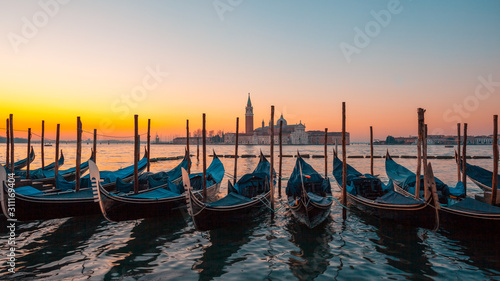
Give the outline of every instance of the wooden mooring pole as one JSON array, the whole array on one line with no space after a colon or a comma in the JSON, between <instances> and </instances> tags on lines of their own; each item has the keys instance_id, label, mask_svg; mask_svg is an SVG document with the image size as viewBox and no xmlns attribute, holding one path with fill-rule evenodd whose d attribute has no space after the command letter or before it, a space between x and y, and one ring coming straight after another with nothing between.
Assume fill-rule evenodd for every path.
<instances>
[{"instance_id":1,"label":"wooden mooring pole","mask_svg":"<svg viewBox=\"0 0 500 281\"><path fill-rule=\"evenodd\" d=\"M346 161L347 157L346 152L346 111L345 102L342 102L342 147L343 151L342 158L343 163L342 188L342 204L347 207L347 193L346 191L347 187L347 165ZM346 220L346 208L342 208L342 212L343 220Z\"/></svg>"},{"instance_id":2,"label":"wooden mooring pole","mask_svg":"<svg viewBox=\"0 0 500 281\"><path fill-rule=\"evenodd\" d=\"M467 182L466 184L467 178L466 154L467 138L467 123L464 123L464 131L463 140L462 163L463 164L462 169L462 182L464 186L465 192L465 196L467 196Z\"/></svg>"},{"instance_id":3,"label":"wooden mooring pole","mask_svg":"<svg viewBox=\"0 0 500 281\"><path fill-rule=\"evenodd\" d=\"M151 119L148 119L148 123L147 140L147 172L150 172L150 157L151 153L150 153L151 133L150 135L151 129Z\"/></svg>"},{"instance_id":4,"label":"wooden mooring pole","mask_svg":"<svg viewBox=\"0 0 500 281\"><path fill-rule=\"evenodd\" d=\"M10 151L11 170L10 168L11 173L14 173L14 162L15 164L14 157L14 141L13 118L13 114L10 114L10 143L11 153ZM29 159L28 160L29 162Z\"/></svg>"},{"instance_id":5,"label":"wooden mooring pole","mask_svg":"<svg viewBox=\"0 0 500 281\"><path fill-rule=\"evenodd\" d=\"M457 181L461 181L462 180L461 175L461 166L460 168L461 160L461 124L459 123L457 123L457 160L456 158L457 166Z\"/></svg>"},{"instance_id":6,"label":"wooden mooring pole","mask_svg":"<svg viewBox=\"0 0 500 281\"><path fill-rule=\"evenodd\" d=\"M207 188L206 175L206 171L207 167L206 162L207 155L206 154L206 115L207 114L203 113L202 128L202 138L203 166L203 202L207 202Z\"/></svg>"},{"instance_id":7,"label":"wooden mooring pole","mask_svg":"<svg viewBox=\"0 0 500 281\"><path fill-rule=\"evenodd\" d=\"M56 158L54 172L56 178L57 178L59 166L59 160L58 162L59 156L59 149L60 131L60 124L57 124L56 132L56 136L55 153L55 160Z\"/></svg>"},{"instance_id":8,"label":"wooden mooring pole","mask_svg":"<svg viewBox=\"0 0 500 281\"><path fill-rule=\"evenodd\" d=\"M140 145L139 146L138 126L138 115L134 115L134 194L138 194L139 190L138 171L139 151Z\"/></svg>"},{"instance_id":9,"label":"wooden mooring pole","mask_svg":"<svg viewBox=\"0 0 500 281\"><path fill-rule=\"evenodd\" d=\"M496 205L497 203L497 197L498 175L498 163L499 159L498 142L498 115L494 115L493 122L494 127L493 128L493 167L492 186L491 205Z\"/></svg>"},{"instance_id":10,"label":"wooden mooring pole","mask_svg":"<svg viewBox=\"0 0 500 281\"><path fill-rule=\"evenodd\" d=\"M273 180L274 164L274 105L272 105L271 108L271 121L270 128L271 132L270 137L270 184L270 196L271 196L270 200L271 209L274 210L274 184Z\"/></svg>"},{"instance_id":11,"label":"wooden mooring pole","mask_svg":"<svg viewBox=\"0 0 500 281\"><path fill-rule=\"evenodd\" d=\"M237 117L236 120L236 125L235 144L235 152L234 156L235 160L234 169L234 174L233 185L235 185L237 180L237 169L238 155L238 151L239 133L239 117Z\"/></svg>"},{"instance_id":12,"label":"wooden mooring pole","mask_svg":"<svg viewBox=\"0 0 500 281\"><path fill-rule=\"evenodd\" d=\"M189 132L189 120L186 120L186 147L188 159L188 167L187 171L189 175L190 173L190 167L191 169L190 160L190 154L189 137L190 133Z\"/></svg>"},{"instance_id":13,"label":"wooden mooring pole","mask_svg":"<svg viewBox=\"0 0 500 281\"><path fill-rule=\"evenodd\" d=\"M80 189L80 185L81 169L80 164L81 166L81 152L82 132L82 125L80 117L78 115L77 120L77 140L76 161L76 165L75 186L75 190L77 193Z\"/></svg>"},{"instance_id":14,"label":"wooden mooring pole","mask_svg":"<svg viewBox=\"0 0 500 281\"><path fill-rule=\"evenodd\" d=\"M282 134L283 122L284 121L280 120L279 139L279 166L278 185L278 196L281 197L281 193L282 169L282 160L283 156L282 149Z\"/></svg>"},{"instance_id":15,"label":"wooden mooring pole","mask_svg":"<svg viewBox=\"0 0 500 281\"><path fill-rule=\"evenodd\" d=\"M427 167L427 124L424 124L423 131L423 135L422 133L423 138L422 142L423 158L423 165L424 171L423 169L424 178L426 177L428 170L426 167ZM424 180L424 200L427 200L429 193L428 191L430 187L429 186L427 182L427 181Z\"/></svg>"},{"instance_id":16,"label":"wooden mooring pole","mask_svg":"<svg viewBox=\"0 0 500 281\"><path fill-rule=\"evenodd\" d=\"M6 119L6 162L5 167L8 168L9 168L10 162L10 125L9 120L11 119Z\"/></svg>"},{"instance_id":17,"label":"wooden mooring pole","mask_svg":"<svg viewBox=\"0 0 500 281\"><path fill-rule=\"evenodd\" d=\"M324 160L325 166L325 178L328 178L328 159L327 154L328 137L328 128L325 128L325 132L324 147L324 154L325 162Z\"/></svg>"},{"instance_id":18,"label":"wooden mooring pole","mask_svg":"<svg viewBox=\"0 0 500 281\"><path fill-rule=\"evenodd\" d=\"M42 124L41 137L41 160L42 170L43 170L45 166L44 161L44 120L42 120ZM54 160L56 161L59 159Z\"/></svg>"},{"instance_id":19,"label":"wooden mooring pole","mask_svg":"<svg viewBox=\"0 0 500 281\"><path fill-rule=\"evenodd\" d=\"M26 179L29 179L30 177L30 161L31 143L31 128L28 128L28 136L27 153L27 158L26 175Z\"/></svg>"},{"instance_id":20,"label":"wooden mooring pole","mask_svg":"<svg viewBox=\"0 0 500 281\"><path fill-rule=\"evenodd\" d=\"M93 153L92 158L95 164L97 162L96 160L97 150L96 152L97 146L97 129L94 129L93 142Z\"/></svg>"},{"instance_id":21,"label":"wooden mooring pole","mask_svg":"<svg viewBox=\"0 0 500 281\"><path fill-rule=\"evenodd\" d=\"M417 151L417 166L416 175L415 194L415 198L419 199L419 195L421 186L421 179L422 150L423 133L424 119L424 114L425 110L421 108L418 108L418 130Z\"/></svg>"},{"instance_id":22,"label":"wooden mooring pole","mask_svg":"<svg viewBox=\"0 0 500 281\"><path fill-rule=\"evenodd\" d=\"M370 160L371 158L370 165L370 169L371 175L374 175L374 167L373 150L373 129L371 125L370 128Z\"/></svg>"}]
</instances>

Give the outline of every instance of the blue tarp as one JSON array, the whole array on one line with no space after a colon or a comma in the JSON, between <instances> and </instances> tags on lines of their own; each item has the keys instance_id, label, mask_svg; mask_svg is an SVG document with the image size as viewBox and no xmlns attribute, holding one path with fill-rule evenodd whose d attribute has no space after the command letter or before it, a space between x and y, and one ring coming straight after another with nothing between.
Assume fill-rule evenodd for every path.
<instances>
[{"instance_id":1,"label":"blue tarp","mask_svg":"<svg viewBox=\"0 0 500 281\"><path fill-rule=\"evenodd\" d=\"M492 187L492 185L493 173L481 167L475 165L467 164L469 163L466 164L467 168L467 176L476 181L490 188ZM500 175L497 175L498 178L497 183L497 187L500 188Z\"/></svg>"},{"instance_id":2,"label":"blue tarp","mask_svg":"<svg viewBox=\"0 0 500 281\"><path fill-rule=\"evenodd\" d=\"M212 162L208 168L206 172L207 182L207 187L208 187L221 182L224 176L225 172L224 166L216 154L214 152L214 156ZM201 190L203 186L203 173L194 173L189 175L190 180L190 184L193 190ZM184 187L182 180L177 186L175 190L181 194L185 192Z\"/></svg>"},{"instance_id":3,"label":"blue tarp","mask_svg":"<svg viewBox=\"0 0 500 281\"><path fill-rule=\"evenodd\" d=\"M500 207L496 207L479 201L471 198L465 198L465 199L459 202L448 207L448 208L457 210L461 211L477 213L482 214L500 214Z\"/></svg>"},{"instance_id":4,"label":"blue tarp","mask_svg":"<svg viewBox=\"0 0 500 281\"><path fill-rule=\"evenodd\" d=\"M206 203L206 205L211 207L230 206L237 205L249 202L253 200L241 195L234 192L230 192L230 193L226 195L226 196L219 200L211 203Z\"/></svg>"},{"instance_id":5,"label":"blue tarp","mask_svg":"<svg viewBox=\"0 0 500 281\"><path fill-rule=\"evenodd\" d=\"M413 197L408 197L394 191L392 191L374 200L377 203L389 204L394 205L411 205L420 204L424 202L419 200L418 200Z\"/></svg>"},{"instance_id":6,"label":"blue tarp","mask_svg":"<svg viewBox=\"0 0 500 281\"><path fill-rule=\"evenodd\" d=\"M22 186L24 187L19 187L14 189L16 193L28 196L35 196L44 194L45 193L33 187L29 186Z\"/></svg>"},{"instance_id":7,"label":"blue tarp","mask_svg":"<svg viewBox=\"0 0 500 281\"><path fill-rule=\"evenodd\" d=\"M386 172L389 178L393 180L395 184L412 194L415 194L416 174L412 172L403 166L397 163L389 157L385 161ZM450 188L444 183L436 177L435 178L436 188L438 192L439 198L444 202L449 196L450 192ZM453 189L454 196L460 197L465 195L465 190L460 188L460 185L457 185L457 187ZM423 188L424 184L421 184L421 196L423 197L424 192ZM421 181L423 181L423 175L420 176Z\"/></svg>"},{"instance_id":8,"label":"blue tarp","mask_svg":"<svg viewBox=\"0 0 500 281\"><path fill-rule=\"evenodd\" d=\"M331 193L331 188L330 181L326 178L325 178L312 168L312 166L305 162L300 155L297 158L296 163L287 184L286 191L287 196L292 196L296 197L301 196L302 192L302 184L306 188L306 192L329 194ZM315 190L311 190L312 187Z\"/></svg>"},{"instance_id":9,"label":"blue tarp","mask_svg":"<svg viewBox=\"0 0 500 281\"><path fill-rule=\"evenodd\" d=\"M170 198L180 196L180 194L173 192L167 190L163 188L157 188L157 189L134 195L117 195L120 196L134 198L153 199L157 199Z\"/></svg>"},{"instance_id":10,"label":"blue tarp","mask_svg":"<svg viewBox=\"0 0 500 281\"><path fill-rule=\"evenodd\" d=\"M54 178L55 176L55 171L53 170L48 171L42 170L40 170L33 174L30 173L30 178L33 179L37 179ZM64 175L72 173L76 171L76 167L74 167L64 170L60 170L58 171L58 175ZM80 166L80 169L86 169L88 166L88 161L85 161L87 162L83 162Z\"/></svg>"},{"instance_id":11,"label":"blue tarp","mask_svg":"<svg viewBox=\"0 0 500 281\"><path fill-rule=\"evenodd\" d=\"M330 204L333 200L333 198L331 197L323 197L311 192L307 192L308 196L309 196L310 200L318 204L325 205Z\"/></svg>"}]
</instances>

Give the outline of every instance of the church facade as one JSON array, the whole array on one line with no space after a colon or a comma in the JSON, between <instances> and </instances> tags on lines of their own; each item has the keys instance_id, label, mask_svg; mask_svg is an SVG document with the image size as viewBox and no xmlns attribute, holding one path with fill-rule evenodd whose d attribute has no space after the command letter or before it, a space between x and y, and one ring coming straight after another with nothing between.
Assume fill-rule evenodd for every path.
<instances>
[{"instance_id":1,"label":"church facade","mask_svg":"<svg viewBox=\"0 0 500 281\"><path fill-rule=\"evenodd\" d=\"M266 145L270 144L270 140L271 130L274 130L274 143L279 145L279 139L280 123L282 123L282 143L285 144L298 145L317 144L324 143L324 131L322 139L315 137L318 135L318 131L306 132L306 125L300 121L299 124L291 124L290 126L282 114L275 124L271 124L270 121L267 127L263 119L261 126L257 128L254 128L254 119L253 108L249 93L247 103L245 110L245 133L238 136L238 143L243 144ZM328 133L328 143L330 144L341 143L340 133L331 132L333 133ZM223 141L227 144L235 144L235 133L227 133ZM346 139L349 140L349 136L347 132Z\"/></svg>"}]
</instances>

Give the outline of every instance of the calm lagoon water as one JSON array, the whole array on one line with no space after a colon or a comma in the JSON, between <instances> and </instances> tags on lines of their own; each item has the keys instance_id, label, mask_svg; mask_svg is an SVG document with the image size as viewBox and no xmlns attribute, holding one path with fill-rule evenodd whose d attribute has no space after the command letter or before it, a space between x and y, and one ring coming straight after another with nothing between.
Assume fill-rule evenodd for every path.
<instances>
[{"instance_id":1,"label":"calm lagoon water","mask_svg":"<svg viewBox=\"0 0 500 281\"><path fill-rule=\"evenodd\" d=\"M414 279L421 280L500 280L500 246L496 236L489 239L475 239L460 237L442 230L435 232L420 228L409 228L380 221L364 215L353 209L348 211L347 221L342 221L342 207L334 203L331 215L327 222L312 230L301 227L293 218L276 193L277 207L282 207L273 215L268 212L260 217L230 228L201 232L196 231L188 216L109 223L102 216L80 217L18 223L16 233L17 250L16 275L7 272L7 230L4 225L0 230L0 238L2 266L0 279L53 280L377 280L381 279L398 280ZM97 164L101 170L114 170L131 164L133 144L99 144ZM454 160L431 159L435 175L449 185L456 184L456 168ZM183 156L184 147L179 145L151 145L151 157ZM375 155L385 155L386 148L394 155L416 155L416 146L375 146ZM323 155L323 146L284 146L283 154L296 154L297 150L302 154ZM238 175L250 172L257 164L258 158L239 158ZM62 144L66 159L63 169L74 166L75 156L75 144ZM226 170L226 175L220 193L226 193L227 182L234 169L234 158L221 158ZM370 159L349 158L348 162L362 172L369 172ZM260 149L269 155L269 146L239 146L240 154L258 154ZM468 146L468 155L492 155L491 146ZM369 145L352 145L347 148L348 155L369 155ZM179 160L152 163L152 172L168 170L177 165ZM429 146L429 155L454 155L453 149L442 146ZM329 147L328 170L335 196L340 197L340 191L332 175L332 147ZM234 146L207 146L211 155L212 148L219 155L234 154ZM286 179L291 174L295 158L283 158L283 174ZM375 159L375 173L386 181L384 159ZM305 159L320 172L324 174L324 158ZM492 169L492 159L470 159L470 163ZM410 169L416 169L416 159L394 159ZM45 147L46 163L53 162L55 147ZM26 157L25 145L18 144L16 148L16 158ZM40 166L40 146L34 148L38 156L32 164L32 169ZM193 157L193 172L201 171L202 163ZM89 157L91 145L83 145L82 159ZM469 195L480 191L472 182L468 182ZM5 159L5 145L0 145L0 159ZM196 155L196 146L191 146L191 153Z\"/></svg>"}]
</instances>

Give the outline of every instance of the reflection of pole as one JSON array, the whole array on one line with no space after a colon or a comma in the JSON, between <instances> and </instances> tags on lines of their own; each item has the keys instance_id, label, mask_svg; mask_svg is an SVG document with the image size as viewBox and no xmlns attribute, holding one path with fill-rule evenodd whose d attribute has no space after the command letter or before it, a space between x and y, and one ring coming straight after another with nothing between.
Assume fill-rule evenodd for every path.
<instances>
[{"instance_id":1,"label":"reflection of pole","mask_svg":"<svg viewBox=\"0 0 500 281\"><path fill-rule=\"evenodd\" d=\"M494 120L493 141L493 162L494 160L493 167L492 189L492 198L491 205L496 205L497 201L497 196L498 174L498 163L499 159L498 144L498 115L494 115Z\"/></svg>"},{"instance_id":2,"label":"reflection of pole","mask_svg":"<svg viewBox=\"0 0 500 281\"><path fill-rule=\"evenodd\" d=\"M233 185L235 185L237 180L237 171L238 153L238 148L239 124L239 117L237 117L236 122L236 127L235 144L235 153L234 158L235 156L234 174Z\"/></svg>"},{"instance_id":3,"label":"reflection of pole","mask_svg":"<svg viewBox=\"0 0 500 281\"><path fill-rule=\"evenodd\" d=\"M467 172L466 161L466 155L467 137L467 123L464 123L464 127L463 144L463 151L462 156L463 160L462 175L462 181L464 186L465 192L465 196L467 196L467 188L466 179Z\"/></svg>"},{"instance_id":4,"label":"reflection of pole","mask_svg":"<svg viewBox=\"0 0 500 281\"><path fill-rule=\"evenodd\" d=\"M347 186L346 181L347 183L347 178L346 147L346 113L345 102L342 102L342 142L343 156L342 154L343 161L343 165L342 186L343 184L342 193L342 204L347 207L347 196L346 192ZM343 218L345 221L346 217L346 210L347 209L343 208Z\"/></svg>"},{"instance_id":5,"label":"reflection of pole","mask_svg":"<svg viewBox=\"0 0 500 281\"><path fill-rule=\"evenodd\" d=\"M461 159L461 124L459 123L457 123L457 160L456 158L457 164L457 170L458 180L456 181L461 181L461 173L460 169Z\"/></svg>"}]
</instances>

